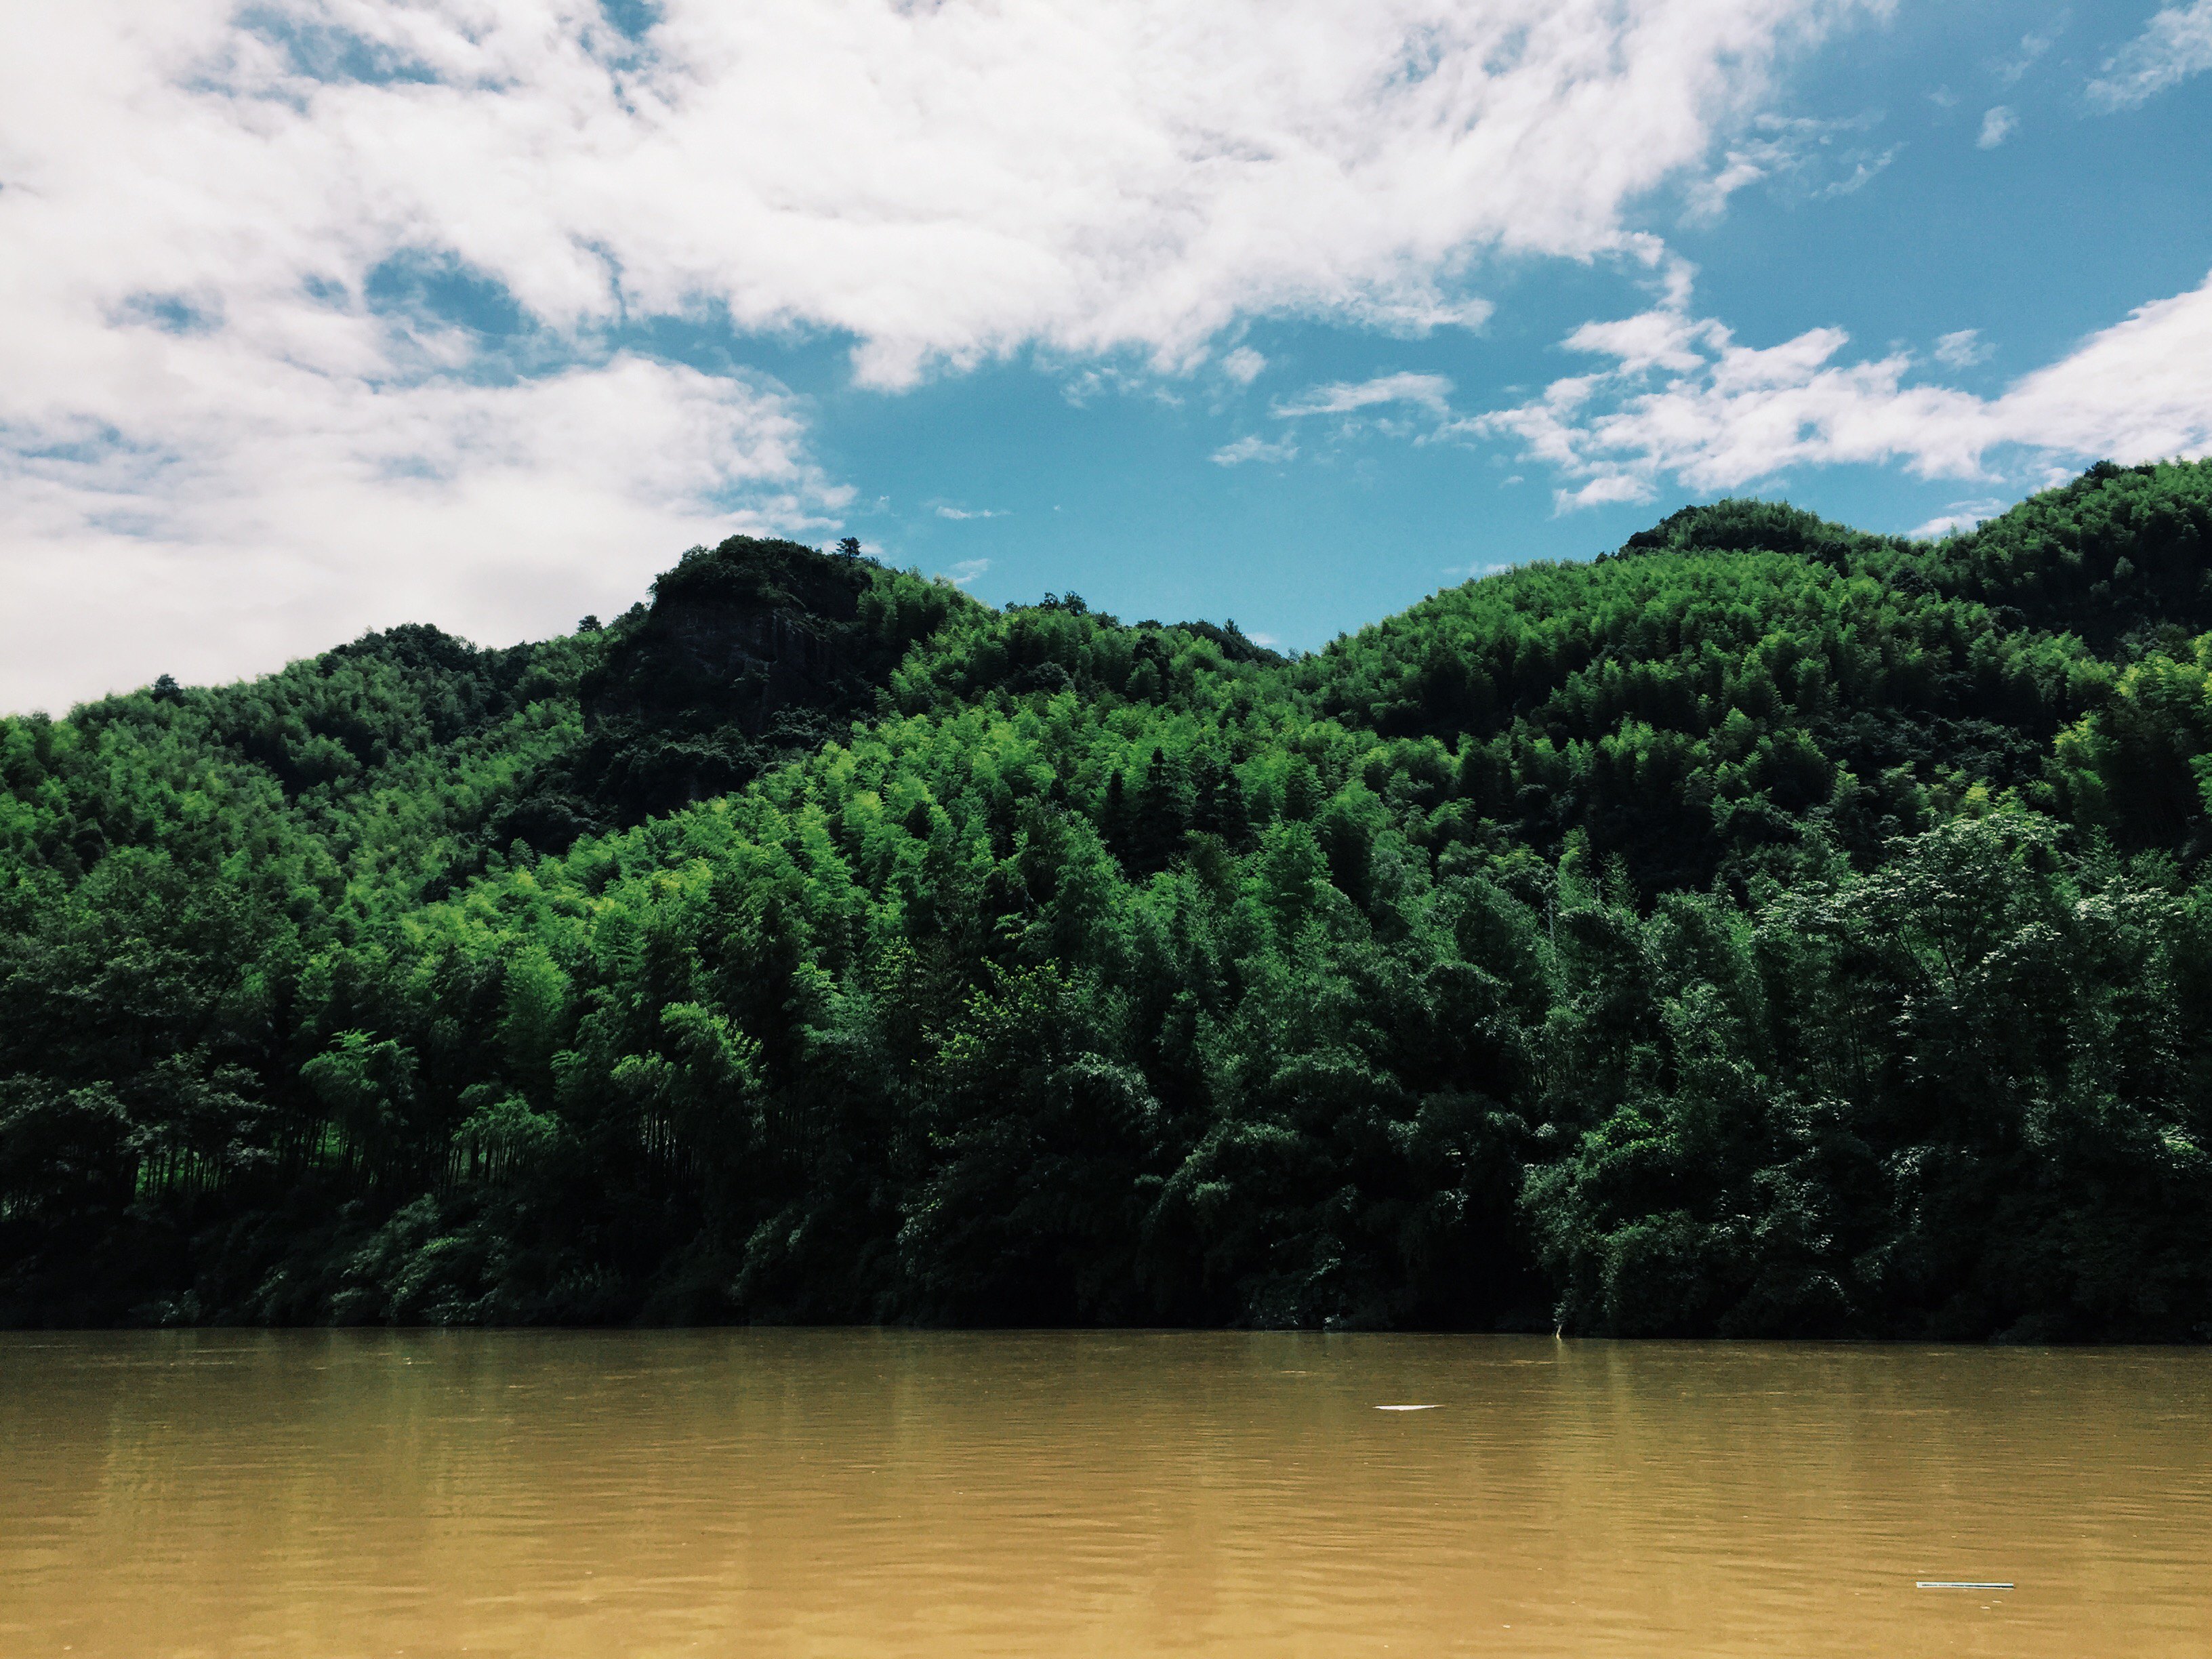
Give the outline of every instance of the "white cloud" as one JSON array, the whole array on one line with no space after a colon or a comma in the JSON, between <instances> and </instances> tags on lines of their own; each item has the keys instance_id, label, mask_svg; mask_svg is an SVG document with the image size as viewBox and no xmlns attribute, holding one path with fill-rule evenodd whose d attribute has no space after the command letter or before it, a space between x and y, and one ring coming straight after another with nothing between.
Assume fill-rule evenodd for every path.
<instances>
[{"instance_id":1,"label":"white cloud","mask_svg":"<svg viewBox=\"0 0 2212 1659\"><path fill-rule=\"evenodd\" d=\"M584 611L625 609L681 548L737 532L828 527L847 497L805 459L799 421L774 386L627 356L500 386L434 374L394 385L320 366L277 363L220 335L175 339L149 331L114 341L113 379L82 380L42 409L13 351L0 434L0 494L9 524L0 544L0 708L52 707L170 672L188 681L226 679L373 627L426 618L489 643L564 630Z\"/></svg>"},{"instance_id":2,"label":"white cloud","mask_svg":"<svg viewBox=\"0 0 2212 1659\"><path fill-rule=\"evenodd\" d=\"M1843 177L1831 180L1814 193L1821 198L1832 198L1855 194L1869 184L1893 161L1902 146L1893 145L1878 153L1866 152L1846 159L1850 162L1852 171Z\"/></svg>"},{"instance_id":3,"label":"white cloud","mask_svg":"<svg viewBox=\"0 0 2212 1659\"><path fill-rule=\"evenodd\" d=\"M2021 37L2016 55L1996 66L1999 80L2007 84L2016 84L2048 51L2065 25L2063 16L2058 24L2047 33L2031 32Z\"/></svg>"},{"instance_id":4,"label":"white cloud","mask_svg":"<svg viewBox=\"0 0 2212 1659\"><path fill-rule=\"evenodd\" d=\"M1990 406L2001 440L2071 454L2132 462L2202 452L2212 446L2212 382L2204 371L2212 360L2212 276L2195 290L2139 307L2125 320L2091 336L2064 359L2025 377Z\"/></svg>"},{"instance_id":5,"label":"white cloud","mask_svg":"<svg viewBox=\"0 0 2212 1659\"><path fill-rule=\"evenodd\" d=\"M988 520L1009 515L1006 510L995 509L963 509L951 506L940 504L933 509L938 516L952 520Z\"/></svg>"},{"instance_id":6,"label":"white cloud","mask_svg":"<svg viewBox=\"0 0 2212 1659\"><path fill-rule=\"evenodd\" d=\"M1998 147L2005 142L2017 128L2018 121L2015 112L2008 106L1997 105L1985 112L1976 142L1978 148L1987 150Z\"/></svg>"},{"instance_id":7,"label":"white cloud","mask_svg":"<svg viewBox=\"0 0 2212 1659\"><path fill-rule=\"evenodd\" d=\"M2146 306L1990 399L1945 386L1906 384L1913 362L1902 352L1862 362L1838 361L1850 338L1841 329L1819 328L1764 349L1738 344L1724 325L1670 307L1614 323L1587 325L1568 337L1571 348L1613 359L1613 367L1557 380L1534 401L1454 423L1445 430L1467 437L1516 436L1527 457L1547 463L1572 482L1558 492L1562 507L1651 498L1663 476L1704 492L1741 488L1801 465L1900 462L1919 477L1987 477L1990 451L2008 446L2081 460L2101 456L2129 463L2212 449L2212 386L2202 368L2212 357L2212 276L2196 290Z\"/></svg>"},{"instance_id":8,"label":"white cloud","mask_svg":"<svg viewBox=\"0 0 2212 1659\"><path fill-rule=\"evenodd\" d=\"M1624 204L1704 156L1715 122L1743 110L1779 45L1852 8L1832 0L1397 0L1353 9L1323 0L903 5L884 0L671 0L636 52L579 0L275 0L250 15L338 31L407 62L419 79L386 84L312 76L212 0L174 0L194 21L137 33L143 5L87 0L82 34L173 85L164 99L183 129L312 169L331 202L302 189L284 206L364 236L445 247L507 285L534 314L561 323L714 302L745 327L807 322L851 332L871 378L900 384L933 359L961 363L1036 341L1080 353L1130 347L1176 362L1239 314L1289 308L1419 327L1471 315L1447 270L1469 247L1581 257L1617 245Z\"/></svg>"},{"instance_id":9,"label":"white cloud","mask_svg":"<svg viewBox=\"0 0 2212 1659\"><path fill-rule=\"evenodd\" d=\"M1218 465L1229 466L1251 462L1284 463L1295 459L1298 452L1294 441L1287 438L1277 442L1270 442L1255 434L1249 434L1216 450L1210 459Z\"/></svg>"},{"instance_id":10,"label":"white cloud","mask_svg":"<svg viewBox=\"0 0 2212 1659\"><path fill-rule=\"evenodd\" d=\"M1707 347L1725 343L1726 331L1711 319L1692 319L1678 304L1664 306L1620 320L1585 323L1570 335L1565 343L1572 351L1615 357L1624 373L1638 374L1654 368L1683 371L1701 366Z\"/></svg>"},{"instance_id":11,"label":"white cloud","mask_svg":"<svg viewBox=\"0 0 2212 1659\"><path fill-rule=\"evenodd\" d=\"M1936 342L1934 355L1938 362L1957 370L1971 368L1988 360L1994 349L1980 338L1978 330L1971 328L1942 335Z\"/></svg>"},{"instance_id":12,"label":"white cloud","mask_svg":"<svg viewBox=\"0 0 2212 1659\"><path fill-rule=\"evenodd\" d=\"M2141 34L2110 58L2086 89L2092 103L2108 112L2134 107L2196 74L2212 69L2212 0L2197 0L2188 7L2169 7L2156 12Z\"/></svg>"},{"instance_id":13,"label":"white cloud","mask_svg":"<svg viewBox=\"0 0 2212 1659\"><path fill-rule=\"evenodd\" d=\"M1261 353L1248 346L1239 346L1222 358L1221 368L1229 377L1241 385L1249 385L1264 372L1268 362Z\"/></svg>"},{"instance_id":14,"label":"white cloud","mask_svg":"<svg viewBox=\"0 0 2212 1659\"><path fill-rule=\"evenodd\" d=\"M988 572L991 566L989 558L975 558L956 562L946 574L949 580L957 586L968 586Z\"/></svg>"},{"instance_id":15,"label":"white cloud","mask_svg":"<svg viewBox=\"0 0 2212 1659\"><path fill-rule=\"evenodd\" d=\"M1687 217L1693 222L1708 222L1721 216L1731 195L1755 183L1786 184L1792 192L1820 198L1856 193L1889 165L1899 151L1896 145L1877 153L1862 144L1838 143L1880 123L1879 113L1835 121L1765 112L1753 118L1727 148L1719 170L1689 190ZM1824 174L1833 175L1839 167L1850 170L1816 184Z\"/></svg>"},{"instance_id":16,"label":"white cloud","mask_svg":"<svg viewBox=\"0 0 2212 1659\"><path fill-rule=\"evenodd\" d=\"M2003 512L2007 503L1993 499L1954 503L1947 513L1931 519L1915 527L1908 533L1915 538L1933 539L1955 532L1969 531L1982 522Z\"/></svg>"},{"instance_id":17,"label":"white cloud","mask_svg":"<svg viewBox=\"0 0 2212 1659\"><path fill-rule=\"evenodd\" d=\"M806 456L803 405L769 381L708 377L621 352L635 325L668 317L848 337L860 377L883 387L1035 346L1057 363L1115 359L1180 371L1244 317L1290 313L1406 331L1482 320L1470 276L1486 254L1588 257L1628 246L1625 212L1754 113L1777 58L1875 0L1258 0L900 3L894 0L665 0L641 41L621 35L588 0L76 0L15 17L0 66L0 705L59 701L170 671L228 676L407 615L503 639L617 603L684 544L740 524L797 530L832 520L846 498ZM379 280L401 265L465 277L513 319L501 339Z\"/></svg>"},{"instance_id":18,"label":"white cloud","mask_svg":"<svg viewBox=\"0 0 2212 1659\"><path fill-rule=\"evenodd\" d=\"M1401 372L1354 383L1341 382L1312 387L1295 399L1276 404L1273 412L1279 417L1292 418L1317 415L1348 413L1371 407L1401 403L1413 404L1441 416L1448 411L1452 381L1442 375Z\"/></svg>"}]
</instances>

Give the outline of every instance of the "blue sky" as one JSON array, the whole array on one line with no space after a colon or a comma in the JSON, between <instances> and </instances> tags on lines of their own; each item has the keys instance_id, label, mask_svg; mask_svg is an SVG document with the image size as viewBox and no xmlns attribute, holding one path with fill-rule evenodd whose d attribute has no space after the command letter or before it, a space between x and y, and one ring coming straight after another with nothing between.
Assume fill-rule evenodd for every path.
<instances>
[{"instance_id":1,"label":"blue sky","mask_svg":"<svg viewBox=\"0 0 2212 1659\"><path fill-rule=\"evenodd\" d=\"M2205 453L2212 433L2212 0L2051 6L1966 0L1380 0L1371 6L793 0L600 7L577 0L181 0L161 12L94 0L33 21L0 94L0 708L52 707L168 672L207 680L264 671L369 627L422 618L496 644L622 607L687 545L738 530L864 543L999 603L1071 590L1127 617L1232 617L1254 635L1309 649L1450 583L1525 559L1588 557L1687 501L1757 492L1882 531L1964 524L2092 459Z\"/></svg>"}]
</instances>

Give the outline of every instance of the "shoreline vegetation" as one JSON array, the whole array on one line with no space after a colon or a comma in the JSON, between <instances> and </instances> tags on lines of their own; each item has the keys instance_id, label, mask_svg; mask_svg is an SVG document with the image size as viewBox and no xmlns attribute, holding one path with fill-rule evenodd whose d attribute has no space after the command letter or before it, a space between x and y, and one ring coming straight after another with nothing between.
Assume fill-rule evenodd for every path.
<instances>
[{"instance_id":1,"label":"shoreline vegetation","mask_svg":"<svg viewBox=\"0 0 2212 1659\"><path fill-rule=\"evenodd\" d=\"M1591 563L1527 566L1450 589L1312 654L1285 659L1225 625L1120 622L1068 594L1002 610L863 557L743 538L689 554L626 616L541 643L483 652L426 625L392 629L236 686L149 689L0 726L0 1324L844 1322L1237 1325L2039 1341L2212 1340L2212 461L2095 469L1940 543L1861 533L1765 501L1687 508Z\"/></svg>"}]
</instances>

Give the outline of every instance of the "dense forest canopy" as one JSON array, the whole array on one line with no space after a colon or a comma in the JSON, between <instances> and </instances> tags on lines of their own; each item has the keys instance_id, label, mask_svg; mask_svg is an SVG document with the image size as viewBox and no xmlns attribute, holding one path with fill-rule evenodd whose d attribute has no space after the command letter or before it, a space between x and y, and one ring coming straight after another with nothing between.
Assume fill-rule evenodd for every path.
<instances>
[{"instance_id":1,"label":"dense forest canopy","mask_svg":"<svg viewBox=\"0 0 2212 1659\"><path fill-rule=\"evenodd\" d=\"M764 1321L1249 1323L2029 1340L2212 1338L2212 461L2092 471L1940 544L1863 534L1761 501L1687 509L1592 563L1530 566L1458 586L1315 654L1284 659L1225 626L1121 623L1071 595L1000 611L860 557L744 538L689 554L629 615L544 643L483 652L425 626L376 634L249 684L151 690L0 726L0 1322Z\"/></svg>"}]
</instances>

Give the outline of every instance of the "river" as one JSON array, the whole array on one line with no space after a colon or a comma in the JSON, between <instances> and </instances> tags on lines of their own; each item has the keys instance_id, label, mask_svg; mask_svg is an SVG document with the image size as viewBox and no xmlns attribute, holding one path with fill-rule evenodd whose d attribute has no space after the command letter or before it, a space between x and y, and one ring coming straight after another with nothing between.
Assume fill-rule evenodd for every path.
<instances>
[{"instance_id":1,"label":"river","mask_svg":"<svg viewBox=\"0 0 2212 1659\"><path fill-rule=\"evenodd\" d=\"M2201 1352L1573 1342L1524 1337L1261 1334L711 1331L671 1333L145 1333L0 1335L0 1653L82 1659L255 1656L2191 1656L2212 1648L2212 1358ZM1921 1580L2012 1583L2011 1590L1917 1589Z\"/></svg>"}]
</instances>

